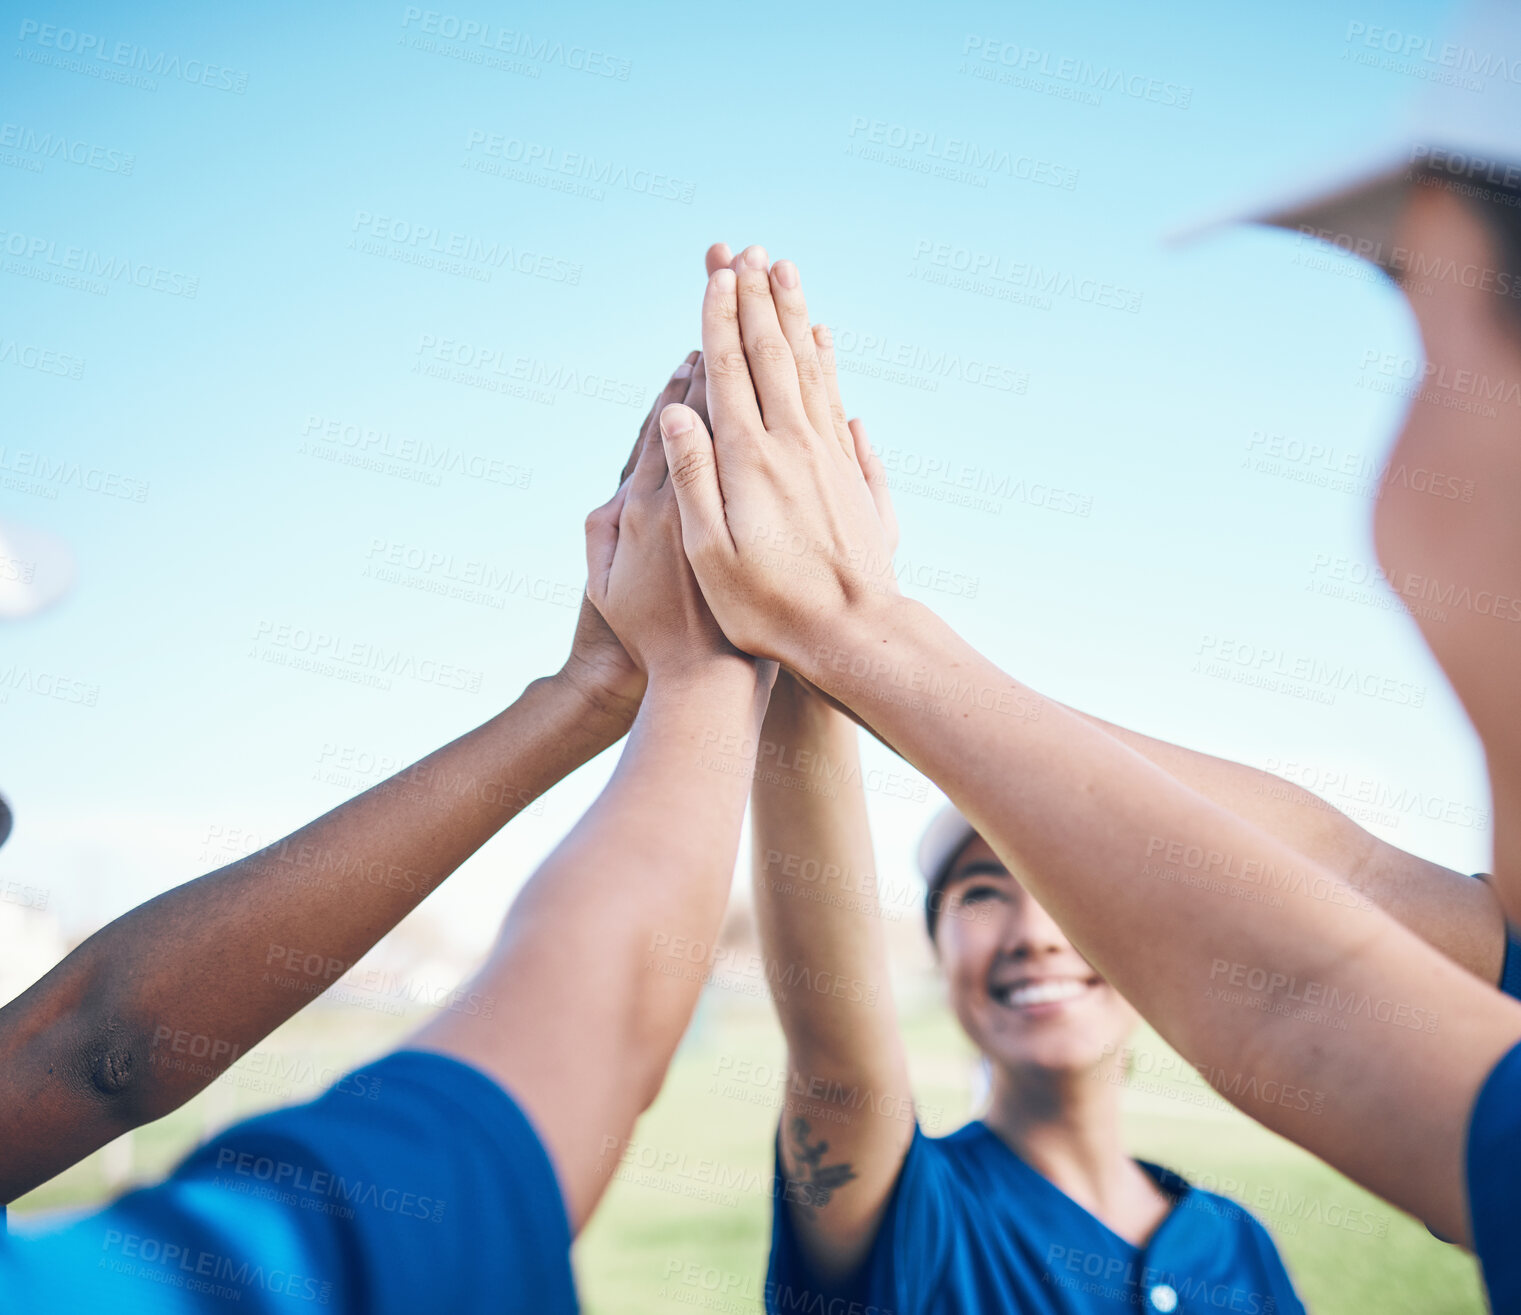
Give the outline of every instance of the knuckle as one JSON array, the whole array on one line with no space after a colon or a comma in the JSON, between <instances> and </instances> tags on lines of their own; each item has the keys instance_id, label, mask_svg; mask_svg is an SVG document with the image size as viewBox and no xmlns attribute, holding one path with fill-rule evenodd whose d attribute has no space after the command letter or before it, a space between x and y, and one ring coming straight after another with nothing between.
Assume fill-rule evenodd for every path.
<instances>
[{"instance_id":1,"label":"knuckle","mask_svg":"<svg viewBox=\"0 0 1521 1315\"><path fill-rule=\"evenodd\" d=\"M750 353L756 360L768 364L772 364L792 359L791 347L782 338L769 334L764 334L755 339L750 349Z\"/></svg>"},{"instance_id":2,"label":"knuckle","mask_svg":"<svg viewBox=\"0 0 1521 1315\"><path fill-rule=\"evenodd\" d=\"M739 348L723 349L708 359L708 374L710 378L728 379L737 378L747 378L749 371L747 358L743 350Z\"/></svg>"},{"instance_id":3,"label":"knuckle","mask_svg":"<svg viewBox=\"0 0 1521 1315\"><path fill-rule=\"evenodd\" d=\"M806 386L816 385L822 383L822 373L817 358L811 355L799 355L796 360L796 367L800 383Z\"/></svg>"},{"instance_id":4,"label":"knuckle","mask_svg":"<svg viewBox=\"0 0 1521 1315\"><path fill-rule=\"evenodd\" d=\"M669 468L669 480L674 487L685 489L704 479L714 463L710 453L700 449L681 452Z\"/></svg>"}]
</instances>

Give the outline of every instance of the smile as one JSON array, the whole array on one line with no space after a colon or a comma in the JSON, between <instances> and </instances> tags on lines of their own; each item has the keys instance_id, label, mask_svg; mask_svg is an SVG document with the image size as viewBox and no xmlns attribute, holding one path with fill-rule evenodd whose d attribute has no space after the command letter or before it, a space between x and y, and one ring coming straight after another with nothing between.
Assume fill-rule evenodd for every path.
<instances>
[{"instance_id":1,"label":"smile","mask_svg":"<svg viewBox=\"0 0 1521 1315\"><path fill-rule=\"evenodd\" d=\"M1091 979L1063 978L1028 979L990 988L990 994L997 1003L1007 1008L1023 1010L1031 1010L1045 1006L1063 1005L1088 993L1096 983Z\"/></svg>"}]
</instances>

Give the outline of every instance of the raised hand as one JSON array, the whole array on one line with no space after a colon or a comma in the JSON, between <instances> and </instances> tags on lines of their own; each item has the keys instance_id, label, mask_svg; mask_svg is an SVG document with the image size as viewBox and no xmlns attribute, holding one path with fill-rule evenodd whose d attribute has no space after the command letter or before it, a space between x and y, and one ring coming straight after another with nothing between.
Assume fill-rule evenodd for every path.
<instances>
[{"instance_id":1,"label":"raised hand","mask_svg":"<svg viewBox=\"0 0 1521 1315\"><path fill-rule=\"evenodd\" d=\"M662 443L653 427L646 435L630 472L615 496L587 517L588 596L633 663L643 672L680 670L718 658L741 656L724 636L703 597L684 552L679 513ZM700 356L686 377L684 412L697 415L706 381Z\"/></svg>"},{"instance_id":2,"label":"raised hand","mask_svg":"<svg viewBox=\"0 0 1521 1315\"><path fill-rule=\"evenodd\" d=\"M630 656L589 598L583 595L570 653L560 674L598 710L620 721L625 729L632 721L646 688L646 673ZM658 447L658 416L667 404L684 401L705 416L706 412L700 353L693 352L678 366L646 415L619 479L626 481L648 440L653 438Z\"/></svg>"},{"instance_id":3,"label":"raised hand","mask_svg":"<svg viewBox=\"0 0 1521 1315\"><path fill-rule=\"evenodd\" d=\"M844 611L859 613L898 593L890 565L896 526L882 473L861 426L848 424L839 397L827 330L811 330L796 267L785 260L769 271L765 250L751 246L730 266L712 270L703 304L703 338L712 433L690 406L670 405L660 415L666 454L682 517L683 543L705 596L729 639L747 652L787 661ZM719 247L709 253L710 269L725 253Z\"/></svg>"}]
</instances>

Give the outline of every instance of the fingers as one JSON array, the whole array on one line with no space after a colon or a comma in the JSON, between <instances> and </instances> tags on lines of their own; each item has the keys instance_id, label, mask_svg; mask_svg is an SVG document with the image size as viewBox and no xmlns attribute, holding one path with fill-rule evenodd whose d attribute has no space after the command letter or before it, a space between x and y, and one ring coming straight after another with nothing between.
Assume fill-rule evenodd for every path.
<instances>
[{"instance_id":1,"label":"fingers","mask_svg":"<svg viewBox=\"0 0 1521 1315\"><path fill-rule=\"evenodd\" d=\"M671 486L675 494L681 519L683 543L689 558L695 559L714 544L733 544L724 514L713 443L709 433L693 409L682 405L672 405L662 412L660 423Z\"/></svg>"},{"instance_id":2,"label":"fingers","mask_svg":"<svg viewBox=\"0 0 1521 1315\"><path fill-rule=\"evenodd\" d=\"M618 490L612 498L587 516L585 524L585 542L588 573L587 578L587 595L596 606L606 599L607 583L617 545L619 520L628 489L626 482Z\"/></svg>"},{"instance_id":3,"label":"fingers","mask_svg":"<svg viewBox=\"0 0 1521 1315\"><path fill-rule=\"evenodd\" d=\"M866 480L890 547L896 549L898 537L898 526L887 483L885 467L871 446L863 421L853 418L849 423L849 431L854 442L856 459Z\"/></svg>"},{"instance_id":4,"label":"fingers","mask_svg":"<svg viewBox=\"0 0 1521 1315\"><path fill-rule=\"evenodd\" d=\"M809 323L808 312L796 265L790 261L777 261L770 271L770 290L783 335L792 351L804 409L815 431L824 438L836 433L829 399L815 342ZM842 444L848 452L850 445L842 440Z\"/></svg>"},{"instance_id":5,"label":"fingers","mask_svg":"<svg viewBox=\"0 0 1521 1315\"><path fill-rule=\"evenodd\" d=\"M658 417L664 406L672 402L681 401L685 394L696 361L700 353L694 351L688 354L683 363L678 366L660 393L643 421L639 434L620 474L620 484L629 478L645 446L652 440L658 444Z\"/></svg>"},{"instance_id":6,"label":"fingers","mask_svg":"<svg viewBox=\"0 0 1521 1315\"><path fill-rule=\"evenodd\" d=\"M853 431L848 422L839 387L833 338L831 332L826 325L818 324L811 330L829 403L829 408L833 430L847 454L859 463Z\"/></svg>"},{"instance_id":7,"label":"fingers","mask_svg":"<svg viewBox=\"0 0 1521 1315\"><path fill-rule=\"evenodd\" d=\"M765 249L752 244L733 263L738 286L738 316L743 348L763 419L770 430L781 424L798 424L807 418L802 402L798 375L791 347L783 333L772 292ZM710 373L716 362L710 360Z\"/></svg>"},{"instance_id":8,"label":"fingers","mask_svg":"<svg viewBox=\"0 0 1521 1315\"><path fill-rule=\"evenodd\" d=\"M761 419L740 334L736 275L726 268L715 271L708 281L702 308L702 354L706 366L708 408L714 432L721 435L738 430L753 430L760 427Z\"/></svg>"},{"instance_id":9,"label":"fingers","mask_svg":"<svg viewBox=\"0 0 1521 1315\"><path fill-rule=\"evenodd\" d=\"M719 269L731 267L733 256L727 243L716 243L708 248L705 258L706 270L709 277Z\"/></svg>"},{"instance_id":10,"label":"fingers","mask_svg":"<svg viewBox=\"0 0 1521 1315\"><path fill-rule=\"evenodd\" d=\"M711 425L707 404L707 387L706 358L698 352L685 399L680 399L697 413L701 422L711 430Z\"/></svg>"}]
</instances>

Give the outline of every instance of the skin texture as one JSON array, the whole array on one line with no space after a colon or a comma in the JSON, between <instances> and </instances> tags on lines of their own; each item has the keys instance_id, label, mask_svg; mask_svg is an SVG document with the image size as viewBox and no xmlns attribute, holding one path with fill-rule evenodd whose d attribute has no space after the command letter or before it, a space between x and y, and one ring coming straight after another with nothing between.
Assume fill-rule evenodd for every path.
<instances>
[{"instance_id":1,"label":"skin texture","mask_svg":"<svg viewBox=\"0 0 1521 1315\"><path fill-rule=\"evenodd\" d=\"M627 733L644 690L645 676L595 608L584 600L568 659L559 673L532 683L514 704L482 726L264 850L149 901L102 929L0 1012L0 1202L14 1199L129 1129L164 1116L201 1090L243 1053L332 984L450 873L537 796ZM635 451L655 432L661 405L694 395L693 353L673 377L647 417Z\"/></svg>"},{"instance_id":2,"label":"skin texture","mask_svg":"<svg viewBox=\"0 0 1521 1315\"><path fill-rule=\"evenodd\" d=\"M1114 736L1003 674L921 605L896 597L869 565L887 544L859 465L843 460L836 435L815 428L802 401L807 378L783 352L774 288L748 252L752 273L711 276L704 303L704 352L709 361L712 435L695 419L662 425L682 511L685 548L717 619L736 644L778 660L845 705L941 787L1068 933L1073 943L1229 1100L1449 1236L1467 1237L1463 1161L1467 1117L1482 1079L1521 1034L1521 1008L1420 939L1327 867L1181 781ZM1521 800L1504 795L1516 723L1484 726L1482 709L1510 709L1505 681L1463 665L1484 636L1467 623L1432 643L1485 739L1496 778L1497 878L1503 893ZM1461 306L1479 294L1456 285L1438 290L1418 313L1433 361L1486 352L1505 378L1521 374L1521 356L1488 307ZM1211 994L1211 975L1240 969L1278 973L1277 981L1377 1003L1332 1034L1317 1018L1226 1005ZM1379 543L1385 566L1403 549L1428 572L1477 564L1396 516L1392 504L1379 510ZM1436 216L1405 243L1448 244L1464 260L1489 258L1482 234ZM768 526L781 516L805 546L789 592L763 550ZM1483 492L1509 493L1519 460L1493 443L1472 471ZM1506 556L1499 584L1517 577L1521 556ZM1437 419L1411 419L1417 447Z\"/></svg>"},{"instance_id":3,"label":"skin texture","mask_svg":"<svg viewBox=\"0 0 1521 1315\"><path fill-rule=\"evenodd\" d=\"M492 1023L444 1014L420 1031L414 1044L454 1055L500 1081L526 1109L556 1164L574 1229L584 1224L617 1168L636 1117L653 1101L698 997L728 897L753 756L714 754L713 745L755 743L776 670L739 653L724 637L704 602L682 551L680 523L660 441L651 440L618 495L587 518L588 595L649 681L624 754L603 793L527 884L508 916L495 951L471 987L502 1002ZM681 825L672 825L672 800L680 800Z\"/></svg>"}]
</instances>

